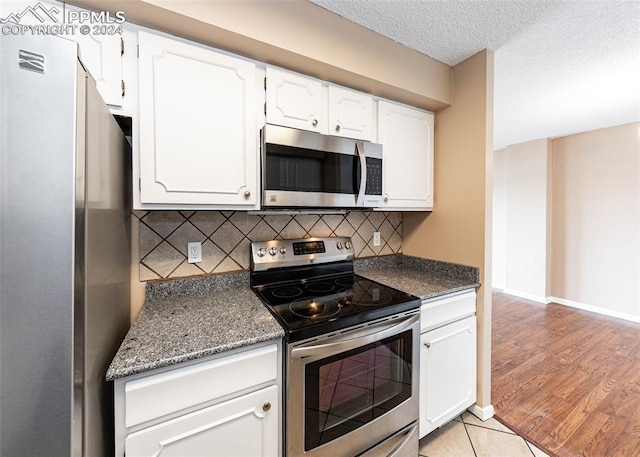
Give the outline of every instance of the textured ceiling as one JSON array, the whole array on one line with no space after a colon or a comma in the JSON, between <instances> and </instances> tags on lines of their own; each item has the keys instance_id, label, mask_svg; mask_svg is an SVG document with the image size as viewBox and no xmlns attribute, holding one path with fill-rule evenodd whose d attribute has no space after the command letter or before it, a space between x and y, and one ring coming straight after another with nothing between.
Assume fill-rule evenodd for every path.
<instances>
[{"instance_id":1,"label":"textured ceiling","mask_svg":"<svg viewBox=\"0 0 640 457\"><path fill-rule=\"evenodd\" d=\"M554 137L633 122L640 121L640 0L358 0L310 0L315 3L346 18L449 65L455 65L485 48L495 50L494 146L498 150L508 145L545 137Z\"/></svg>"}]
</instances>

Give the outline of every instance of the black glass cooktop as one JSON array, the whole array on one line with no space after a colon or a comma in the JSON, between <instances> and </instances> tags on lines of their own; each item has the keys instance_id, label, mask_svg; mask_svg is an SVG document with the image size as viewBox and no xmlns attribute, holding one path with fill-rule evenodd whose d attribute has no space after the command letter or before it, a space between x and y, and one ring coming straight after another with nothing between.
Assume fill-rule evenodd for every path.
<instances>
[{"instance_id":1,"label":"black glass cooktop","mask_svg":"<svg viewBox=\"0 0 640 457\"><path fill-rule=\"evenodd\" d=\"M298 341L413 309L420 307L420 301L417 297L370 280L353 273L343 273L337 275L281 282L277 284L255 286L254 290L286 331L288 342Z\"/></svg>"}]
</instances>

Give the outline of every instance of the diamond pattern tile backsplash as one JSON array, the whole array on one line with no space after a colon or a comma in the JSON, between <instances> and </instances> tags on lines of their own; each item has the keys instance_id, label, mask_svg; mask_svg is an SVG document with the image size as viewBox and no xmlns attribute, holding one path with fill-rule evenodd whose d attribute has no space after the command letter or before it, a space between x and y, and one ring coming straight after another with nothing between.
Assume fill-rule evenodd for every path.
<instances>
[{"instance_id":1,"label":"diamond pattern tile backsplash","mask_svg":"<svg viewBox=\"0 0 640 457\"><path fill-rule=\"evenodd\" d=\"M357 211L336 215L253 215L239 211L134 211L133 215L139 222L139 256L140 280L144 281L250 270L250 242L281 239L338 236L351 236L357 258L362 258L402 253L402 212L363 212ZM186 257L187 242L202 242L202 263L189 264ZM372 245L373 234L376 230L381 234L381 244L378 248Z\"/></svg>"}]
</instances>

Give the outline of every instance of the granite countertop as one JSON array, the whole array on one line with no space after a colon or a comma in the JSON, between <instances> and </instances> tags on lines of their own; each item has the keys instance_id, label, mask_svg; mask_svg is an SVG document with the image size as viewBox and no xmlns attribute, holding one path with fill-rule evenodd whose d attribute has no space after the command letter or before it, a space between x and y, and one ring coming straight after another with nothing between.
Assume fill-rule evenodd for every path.
<instances>
[{"instance_id":1,"label":"granite countertop","mask_svg":"<svg viewBox=\"0 0 640 457\"><path fill-rule=\"evenodd\" d=\"M480 286L478 268L402 255L355 260L355 272L367 278L414 295L422 299L427 299L474 288Z\"/></svg>"},{"instance_id":2,"label":"granite countertop","mask_svg":"<svg viewBox=\"0 0 640 457\"><path fill-rule=\"evenodd\" d=\"M144 305L131 327L107 372L106 379L111 380L146 371L271 340L281 339L285 332L250 288L248 273L148 283Z\"/></svg>"},{"instance_id":3,"label":"granite countertop","mask_svg":"<svg viewBox=\"0 0 640 457\"><path fill-rule=\"evenodd\" d=\"M147 284L145 303L132 325L106 374L107 381L267 341L281 339L284 335L284 330L249 287L249 273L241 273L188 279L151 282ZM400 255L367 259L359 259L354 262L355 273L425 299L474 288L480 286L478 268Z\"/></svg>"}]
</instances>

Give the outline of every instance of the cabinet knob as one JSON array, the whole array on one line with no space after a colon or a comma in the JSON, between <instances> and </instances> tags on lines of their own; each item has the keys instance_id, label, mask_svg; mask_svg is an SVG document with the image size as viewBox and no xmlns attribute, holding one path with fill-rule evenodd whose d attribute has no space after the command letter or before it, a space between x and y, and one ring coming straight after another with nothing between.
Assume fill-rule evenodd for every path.
<instances>
[{"instance_id":1,"label":"cabinet knob","mask_svg":"<svg viewBox=\"0 0 640 457\"><path fill-rule=\"evenodd\" d=\"M318 125L318 121L317 119L313 119L312 122L312 126L314 126L314 127Z\"/></svg>"},{"instance_id":2,"label":"cabinet knob","mask_svg":"<svg viewBox=\"0 0 640 457\"><path fill-rule=\"evenodd\" d=\"M425 344L424 342L424 346L428 349L431 347L431 343L430 342L426 342Z\"/></svg>"},{"instance_id":3,"label":"cabinet knob","mask_svg":"<svg viewBox=\"0 0 640 457\"><path fill-rule=\"evenodd\" d=\"M335 128L336 132L339 132L341 129L341 127L338 123Z\"/></svg>"},{"instance_id":4,"label":"cabinet knob","mask_svg":"<svg viewBox=\"0 0 640 457\"><path fill-rule=\"evenodd\" d=\"M251 192L247 190L247 191L244 192L244 196L245 198L249 198L251 194Z\"/></svg>"},{"instance_id":5,"label":"cabinet knob","mask_svg":"<svg viewBox=\"0 0 640 457\"><path fill-rule=\"evenodd\" d=\"M389 199L386 195L384 198L384 202L387 203Z\"/></svg>"},{"instance_id":6,"label":"cabinet knob","mask_svg":"<svg viewBox=\"0 0 640 457\"><path fill-rule=\"evenodd\" d=\"M271 406L272 405L268 402L267 402L263 404L262 408L264 412L266 412L270 410Z\"/></svg>"}]
</instances>

